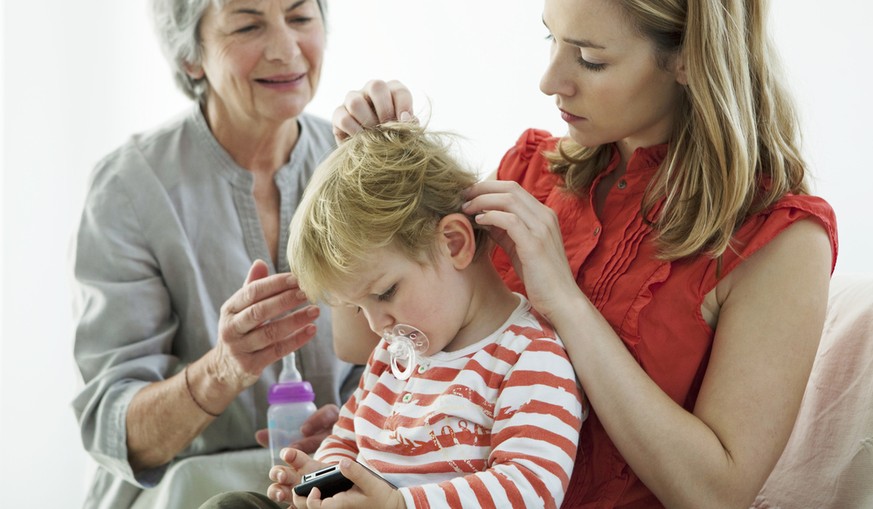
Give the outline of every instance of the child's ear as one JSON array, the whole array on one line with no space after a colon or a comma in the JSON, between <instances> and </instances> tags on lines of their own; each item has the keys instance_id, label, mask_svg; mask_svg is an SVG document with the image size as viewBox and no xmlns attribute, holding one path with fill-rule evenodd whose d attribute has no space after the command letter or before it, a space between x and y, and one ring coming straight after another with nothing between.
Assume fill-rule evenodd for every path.
<instances>
[{"instance_id":1,"label":"child's ear","mask_svg":"<svg viewBox=\"0 0 873 509\"><path fill-rule=\"evenodd\" d=\"M476 242L473 228L468 218L464 215L460 213L454 213L446 216L441 219L438 225L441 240L452 260L454 267L459 270L463 269L470 265L474 259L476 250Z\"/></svg>"}]
</instances>

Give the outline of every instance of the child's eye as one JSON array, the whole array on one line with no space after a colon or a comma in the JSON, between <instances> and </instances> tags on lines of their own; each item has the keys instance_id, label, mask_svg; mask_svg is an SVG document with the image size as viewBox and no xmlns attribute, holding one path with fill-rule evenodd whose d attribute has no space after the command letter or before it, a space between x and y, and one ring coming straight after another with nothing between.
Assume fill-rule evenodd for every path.
<instances>
[{"instance_id":1,"label":"child's eye","mask_svg":"<svg viewBox=\"0 0 873 509\"><path fill-rule=\"evenodd\" d=\"M381 294L376 298L381 302L389 301L394 295L396 293L397 285L395 284L390 287L387 291Z\"/></svg>"}]
</instances>

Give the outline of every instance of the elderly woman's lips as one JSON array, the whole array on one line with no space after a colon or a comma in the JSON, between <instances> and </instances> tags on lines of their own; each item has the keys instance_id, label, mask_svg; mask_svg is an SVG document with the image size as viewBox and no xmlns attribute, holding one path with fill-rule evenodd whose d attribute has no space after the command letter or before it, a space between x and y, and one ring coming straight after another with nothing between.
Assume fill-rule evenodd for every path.
<instances>
[{"instance_id":1,"label":"elderly woman's lips","mask_svg":"<svg viewBox=\"0 0 873 509\"><path fill-rule=\"evenodd\" d=\"M279 84L295 82L301 80L305 76L305 72L300 74L286 75L277 75L261 78L255 80L261 83L272 84Z\"/></svg>"}]
</instances>

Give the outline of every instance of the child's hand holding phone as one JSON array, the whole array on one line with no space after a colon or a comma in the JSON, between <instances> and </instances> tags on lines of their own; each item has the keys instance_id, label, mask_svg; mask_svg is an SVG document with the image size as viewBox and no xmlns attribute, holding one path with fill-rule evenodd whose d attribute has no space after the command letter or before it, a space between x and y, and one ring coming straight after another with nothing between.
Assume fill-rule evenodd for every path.
<instances>
[{"instance_id":1,"label":"child's hand holding phone","mask_svg":"<svg viewBox=\"0 0 873 509\"><path fill-rule=\"evenodd\" d=\"M272 500L278 502L291 503L293 496L293 487L301 482L304 473L317 471L329 466L313 459L301 450L292 448L286 448L281 451L281 456L288 466L280 465L273 466L268 475L273 482L267 490L267 496Z\"/></svg>"},{"instance_id":2,"label":"child's hand holding phone","mask_svg":"<svg viewBox=\"0 0 873 509\"><path fill-rule=\"evenodd\" d=\"M394 485L359 463L349 460L343 460L338 464L329 466L314 460L301 451L294 449L285 449L283 456L289 467L276 466L271 469L270 478L275 482L268 488L268 495L273 501L291 503L293 507L300 509L312 507L321 507L321 501L329 498L333 501L340 503L339 507L373 507L402 509L406 507L404 500Z\"/></svg>"}]
</instances>

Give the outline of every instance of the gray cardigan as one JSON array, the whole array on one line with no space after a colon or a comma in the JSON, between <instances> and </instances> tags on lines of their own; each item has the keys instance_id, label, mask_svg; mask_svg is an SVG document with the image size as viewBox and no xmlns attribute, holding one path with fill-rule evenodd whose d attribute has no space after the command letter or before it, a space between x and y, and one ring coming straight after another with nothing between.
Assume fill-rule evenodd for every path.
<instances>
[{"instance_id":1,"label":"gray cardigan","mask_svg":"<svg viewBox=\"0 0 873 509\"><path fill-rule=\"evenodd\" d=\"M170 377L206 353L215 345L220 305L242 285L252 261L259 258L271 265L271 272L288 272L284 251L291 217L317 164L335 147L329 122L305 114L299 118L300 136L288 163L274 177L281 193L280 265L273 268L252 194L253 176L237 165L212 135L199 108L190 112L149 133L137 135L102 160L92 173L81 220L71 251L74 276L75 359L85 384L73 402L85 448L100 465L85 507L128 508L142 488L158 484L167 466L134 475L127 460L125 419L129 403L136 392L149 383ZM277 379L280 364L267 369L257 383L242 393L179 457L255 447L254 431L266 427L267 389ZM336 359L332 347L329 309L324 308L318 322L319 335L296 354L300 372L315 387L317 407L327 403L341 404L356 386L360 371Z\"/></svg>"}]
</instances>

